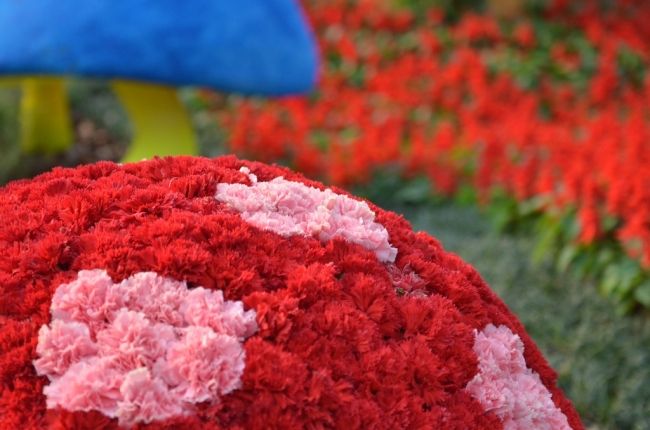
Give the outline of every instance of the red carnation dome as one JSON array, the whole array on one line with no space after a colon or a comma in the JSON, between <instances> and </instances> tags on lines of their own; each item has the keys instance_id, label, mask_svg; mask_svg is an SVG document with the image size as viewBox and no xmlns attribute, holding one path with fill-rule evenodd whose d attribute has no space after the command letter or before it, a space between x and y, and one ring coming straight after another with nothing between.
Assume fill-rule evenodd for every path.
<instances>
[{"instance_id":1,"label":"red carnation dome","mask_svg":"<svg viewBox=\"0 0 650 430\"><path fill-rule=\"evenodd\" d=\"M520 323L475 271L428 234L414 231L403 217L379 208L340 189L326 187L289 170L228 156L214 159L179 157L122 165L106 162L69 169L59 168L33 179L14 182L0 190L0 384L0 429L247 429L270 428L295 429L583 429L577 413L556 385L556 376Z\"/></svg>"}]
</instances>

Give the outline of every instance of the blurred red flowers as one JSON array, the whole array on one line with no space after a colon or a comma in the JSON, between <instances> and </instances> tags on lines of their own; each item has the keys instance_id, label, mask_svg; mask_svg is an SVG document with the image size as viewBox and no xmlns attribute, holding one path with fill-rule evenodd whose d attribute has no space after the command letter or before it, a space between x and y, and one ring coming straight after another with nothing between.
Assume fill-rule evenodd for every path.
<instances>
[{"instance_id":1,"label":"blurred red flowers","mask_svg":"<svg viewBox=\"0 0 650 430\"><path fill-rule=\"evenodd\" d=\"M515 26L500 25L491 17L466 12L456 24L442 24L438 9L415 15L410 10L397 8L387 1L370 2L310 0L306 7L317 33L324 59L320 88L309 97L267 101L231 97L217 116L228 133L232 150L267 161L282 159L301 171L342 186L367 181L375 169L391 164L400 166L404 176L427 175L438 193L453 194L461 184L472 184L484 198L497 187L523 202L538 195L547 207L570 208L578 213L581 243L589 244L602 238L604 218L617 219L615 235L625 248L646 266L650 265L650 120L650 80L645 73L650 47L650 3L640 0L617 2L605 11L596 0L585 2L553 1L546 12L548 19L570 25L555 35L538 36L539 25L525 21ZM584 35L577 31L565 36L568 28L583 28ZM538 57L546 55L545 66L539 65Z\"/></svg>"}]
</instances>

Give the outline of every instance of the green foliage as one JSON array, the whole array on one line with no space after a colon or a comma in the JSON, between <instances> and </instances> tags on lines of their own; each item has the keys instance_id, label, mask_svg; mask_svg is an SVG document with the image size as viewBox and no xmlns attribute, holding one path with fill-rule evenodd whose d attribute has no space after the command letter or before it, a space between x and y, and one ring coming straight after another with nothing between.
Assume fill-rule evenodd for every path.
<instances>
[{"instance_id":1,"label":"green foliage","mask_svg":"<svg viewBox=\"0 0 650 430\"><path fill-rule=\"evenodd\" d=\"M387 206L397 204L411 206L439 202L443 199L432 187L431 183L428 178L421 176L416 177L406 181L402 179L403 176L398 168L394 166L386 166L384 169L374 172L372 179L366 184L355 187L353 192L366 198L381 206Z\"/></svg>"},{"instance_id":2,"label":"green foliage","mask_svg":"<svg viewBox=\"0 0 650 430\"><path fill-rule=\"evenodd\" d=\"M552 261L559 272L570 272L582 279L592 280L596 285L600 293L610 298L615 304L618 312L624 314L634 311L640 307L650 308L650 272L625 253L615 235L619 222L612 217L605 217L602 223L603 236L594 243L588 244L581 243L579 239L580 227L575 210L571 208L561 209L546 206L550 203L541 195L520 203L503 190L495 189L486 208L487 213L497 231L502 232L528 232L537 239L532 252L533 262Z\"/></svg>"},{"instance_id":3,"label":"green foliage","mask_svg":"<svg viewBox=\"0 0 650 430\"><path fill-rule=\"evenodd\" d=\"M466 184L461 184L458 188L456 192L453 197L455 202L461 205L472 205L477 204L478 200L477 192L474 186Z\"/></svg>"},{"instance_id":4,"label":"green foliage","mask_svg":"<svg viewBox=\"0 0 650 430\"><path fill-rule=\"evenodd\" d=\"M504 72L510 73L522 88L529 89L537 88L544 78L557 83L568 83L580 90L584 90L597 70L598 52L593 45L585 36L583 32L560 24L533 17L532 22L536 41L533 47L523 50L513 45L508 45L499 50L489 53L488 62L491 71L495 73ZM576 56L578 61L575 68L568 68L556 60L553 53L556 48L563 48L569 53ZM506 35L514 30L513 24L503 25Z\"/></svg>"},{"instance_id":5,"label":"green foliage","mask_svg":"<svg viewBox=\"0 0 650 430\"><path fill-rule=\"evenodd\" d=\"M497 231L502 232L514 231L516 229L521 229L529 225L526 221L534 220L539 217L543 209L546 200L544 196L537 196L523 203L516 200L505 190L501 188L494 188L489 197L489 202L486 209Z\"/></svg>"},{"instance_id":6,"label":"green foliage","mask_svg":"<svg viewBox=\"0 0 650 430\"><path fill-rule=\"evenodd\" d=\"M637 53L626 47L624 47L618 51L618 59L619 72L622 78L638 86L643 84L646 74L646 65L644 59Z\"/></svg>"},{"instance_id":7,"label":"green foliage","mask_svg":"<svg viewBox=\"0 0 650 430\"><path fill-rule=\"evenodd\" d=\"M399 6L407 7L413 10L416 15L423 18L425 14L424 12L434 7L438 8L444 12L446 19L453 21L457 20L466 10L480 11L484 8L485 0L395 0L395 3Z\"/></svg>"},{"instance_id":8,"label":"green foliage","mask_svg":"<svg viewBox=\"0 0 650 430\"><path fill-rule=\"evenodd\" d=\"M0 87L0 185L10 179L9 171L17 164L20 156L20 148L18 144L18 91Z\"/></svg>"}]
</instances>

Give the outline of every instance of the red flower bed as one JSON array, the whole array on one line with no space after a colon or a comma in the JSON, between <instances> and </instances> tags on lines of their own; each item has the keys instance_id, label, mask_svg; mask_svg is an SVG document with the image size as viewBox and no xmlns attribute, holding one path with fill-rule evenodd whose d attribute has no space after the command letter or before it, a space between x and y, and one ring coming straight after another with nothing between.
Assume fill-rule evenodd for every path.
<instances>
[{"instance_id":1,"label":"red flower bed","mask_svg":"<svg viewBox=\"0 0 650 430\"><path fill-rule=\"evenodd\" d=\"M587 36L595 45L606 49L617 50L621 45L625 45L634 50L647 60L650 49L650 28L646 25L650 17L650 8L645 0L628 0L618 1L612 4L602 0L589 0L578 2L573 2L565 0L552 0L549 5L547 12L549 18L582 28Z\"/></svg>"},{"instance_id":2,"label":"red flower bed","mask_svg":"<svg viewBox=\"0 0 650 430\"><path fill-rule=\"evenodd\" d=\"M501 27L490 17L466 13L457 24L444 24L437 9L417 16L388 2L307 1L307 10L315 27L325 60L319 90L309 97L269 101L229 98L224 109L216 115L229 134L228 144L234 151L265 160L287 160L299 170L342 186L367 181L374 170L390 164L400 166L405 176L427 175L438 193L453 194L461 184L470 184L485 198L498 187L521 202L540 196L541 209L576 210L579 223L578 243L591 244L608 235L618 239L627 253L647 267L650 263L650 153L646 144L650 139L649 107L650 83L645 74L649 41L646 22L650 12L650 3L642 1L616 2L604 11L596 3L552 2L547 13L551 18L585 30L584 42L574 42L579 36L549 42L540 40L535 30L551 24L523 22L513 28ZM540 55L547 56L544 64L535 63ZM591 42L594 59L585 46Z\"/></svg>"},{"instance_id":3,"label":"red flower bed","mask_svg":"<svg viewBox=\"0 0 650 430\"><path fill-rule=\"evenodd\" d=\"M0 286L0 428L102 429L135 426L142 428L421 428L466 429L583 428L572 406L556 386L556 376L521 325L472 268L424 233L414 233L404 218L281 168L226 157L212 160L185 157L122 165L105 162L73 169L58 169L31 180L14 182L0 190Z\"/></svg>"}]
</instances>

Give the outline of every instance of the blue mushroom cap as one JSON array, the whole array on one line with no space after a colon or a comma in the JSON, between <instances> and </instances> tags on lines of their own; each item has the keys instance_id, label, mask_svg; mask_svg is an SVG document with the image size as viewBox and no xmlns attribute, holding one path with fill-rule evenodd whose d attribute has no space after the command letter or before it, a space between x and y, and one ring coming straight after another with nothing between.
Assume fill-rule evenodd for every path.
<instances>
[{"instance_id":1,"label":"blue mushroom cap","mask_svg":"<svg viewBox=\"0 0 650 430\"><path fill-rule=\"evenodd\" d=\"M305 92L314 87L317 71L317 55L314 39L295 0L22 0L0 1L0 74L70 74L96 77L141 80L176 85L194 85L247 94L281 95Z\"/></svg>"}]
</instances>

